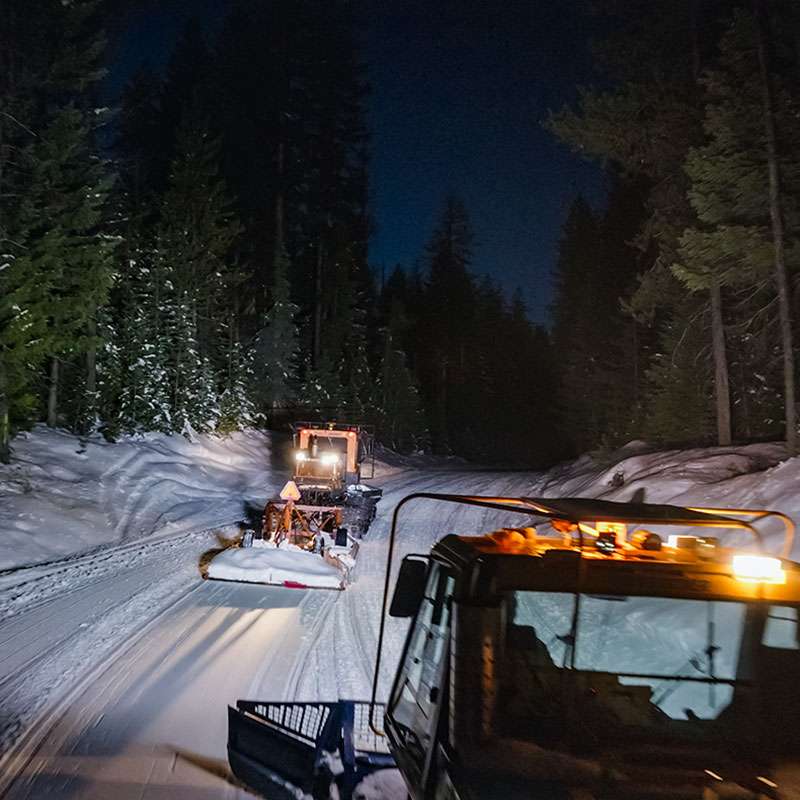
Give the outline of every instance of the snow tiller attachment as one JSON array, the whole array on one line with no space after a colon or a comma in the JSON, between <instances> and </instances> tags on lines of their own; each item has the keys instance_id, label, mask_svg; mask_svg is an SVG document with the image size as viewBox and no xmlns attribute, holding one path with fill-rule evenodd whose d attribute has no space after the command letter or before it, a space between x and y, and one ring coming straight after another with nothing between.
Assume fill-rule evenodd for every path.
<instances>
[{"instance_id":1,"label":"snow tiller attachment","mask_svg":"<svg viewBox=\"0 0 800 800\"><path fill-rule=\"evenodd\" d=\"M323 800L330 800L332 783L337 785L339 799L351 798L355 789L362 780L377 770L394 766L394 762L388 751L388 744L368 727L369 703L348 701L321 703L265 703L238 701L235 708L229 707L228 757L233 771L237 778L272 800L295 800L300 796Z\"/></svg>"}]
</instances>

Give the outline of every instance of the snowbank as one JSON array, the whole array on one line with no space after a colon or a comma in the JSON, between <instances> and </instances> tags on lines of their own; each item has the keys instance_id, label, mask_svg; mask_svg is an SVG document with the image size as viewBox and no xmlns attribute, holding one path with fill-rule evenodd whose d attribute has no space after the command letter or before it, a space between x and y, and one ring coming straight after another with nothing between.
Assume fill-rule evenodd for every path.
<instances>
[{"instance_id":1,"label":"snowbank","mask_svg":"<svg viewBox=\"0 0 800 800\"><path fill-rule=\"evenodd\" d=\"M771 509L787 514L796 524L800 523L800 457L786 458L784 444L771 443L649 452L643 442L633 442L604 458L587 454L544 473L532 486L530 494L549 498L576 496L598 498L623 502L632 500L697 507ZM782 524L777 521L766 529L769 547L778 549L782 540ZM800 559L800 537L793 548L793 558Z\"/></svg>"},{"instance_id":2,"label":"snowbank","mask_svg":"<svg viewBox=\"0 0 800 800\"><path fill-rule=\"evenodd\" d=\"M153 433L109 443L99 436L81 438L41 425L14 438L12 464L0 466L0 570L51 560L117 542L128 541L161 532L179 532L225 525L243 518L246 504L260 506L275 491L284 475L272 479L270 438L259 431L236 432L228 436L196 435L191 441L182 436Z\"/></svg>"},{"instance_id":3,"label":"snowbank","mask_svg":"<svg viewBox=\"0 0 800 800\"><path fill-rule=\"evenodd\" d=\"M363 468L364 479L369 481L374 480L378 481L399 473L411 470L469 469L469 463L462 458L455 456L446 456L430 455L420 452L408 454L400 454L378 444L375 451L374 474L370 475L372 467L372 461L368 460Z\"/></svg>"}]
</instances>

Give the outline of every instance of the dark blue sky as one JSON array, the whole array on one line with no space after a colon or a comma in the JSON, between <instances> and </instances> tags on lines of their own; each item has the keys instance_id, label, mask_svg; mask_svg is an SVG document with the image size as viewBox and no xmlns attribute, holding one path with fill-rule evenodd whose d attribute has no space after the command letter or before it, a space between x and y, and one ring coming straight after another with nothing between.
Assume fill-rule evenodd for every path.
<instances>
[{"instance_id":1,"label":"dark blue sky","mask_svg":"<svg viewBox=\"0 0 800 800\"><path fill-rule=\"evenodd\" d=\"M576 85L590 81L586 23L567 0L360 0L362 22L357 30L370 71L372 90L367 114L372 136L372 206L376 229L370 245L370 262L389 271L398 263L410 268L421 260L447 193L456 193L466 205L475 234L474 272L493 275L510 295L517 286L522 287L533 320L546 322L558 241L568 207L579 191L596 204L602 200L604 182L599 170L568 151L540 126L548 111L576 98ZM153 0L143 2L126 22L124 32L113 37L119 62L131 66L146 57L157 67L164 64L181 23L192 16L200 20L212 39L233 0Z\"/></svg>"},{"instance_id":2,"label":"dark blue sky","mask_svg":"<svg viewBox=\"0 0 800 800\"><path fill-rule=\"evenodd\" d=\"M567 9L573 3L542 0L403 0L383 3L366 2L365 53L371 66L373 90L369 116L372 130L373 200L377 229L370 248L371 263L412 265L423 253L447 192L454 192L464 200L475 232L474 270L491 274L511 293L518 285L523 289L532 318L544 323L552 292L552 277L558 241L569 204L579 191L596 204L602 200L604 182L601 173L559 144L540 124L549 110L577 97L576 83L588 83L590 71L584 20Z\"/></svg>"}]
</instances>

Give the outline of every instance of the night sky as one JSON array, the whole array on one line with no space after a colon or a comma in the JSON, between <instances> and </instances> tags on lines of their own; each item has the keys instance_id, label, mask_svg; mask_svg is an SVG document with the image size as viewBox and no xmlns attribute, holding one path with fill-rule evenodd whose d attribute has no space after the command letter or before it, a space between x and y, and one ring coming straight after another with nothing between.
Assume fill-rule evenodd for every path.
<instances>
[{"instance_id":1,"label":"night sky","mask_svg":"<svg viewBox=\"0 0 800 800\"><path fill-rule=\"evenodd\" d=\"M558 240L570 202L580 192L595 205L603 201L603 174L558 143L540 124L549 111L575 99L577 85L591 80L587 23L567 2L541 0L400 0L380 2L362 1L358 33L370 71L371 94L367 117L372 136L372 209L376 228L370 244L370 264L389 273L397 263L409 268L420 262L446 196L453 192L464 200L475 234L474 273L493 275L509 294L522 287L532 319L546 324ZM143 59L162 68L183 22L195 16L212 42L233 0L153 0L141 3L112 36L116 64L109 82L113 92Z\"/></svg>"}]
</instances>

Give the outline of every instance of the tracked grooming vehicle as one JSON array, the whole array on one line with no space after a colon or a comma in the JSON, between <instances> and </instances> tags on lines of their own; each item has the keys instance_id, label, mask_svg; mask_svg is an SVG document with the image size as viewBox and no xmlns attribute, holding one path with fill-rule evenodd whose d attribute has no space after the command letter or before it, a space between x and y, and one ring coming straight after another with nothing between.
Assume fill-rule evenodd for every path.
<instances>
[{"instance_id":1,"label":"tracked grooming vehicle","mask_svg":"<svg viewBox=\"0 0 800 800\"><path fill-rule=\"evenodd\" d=\"M229 712L228 755L233 772L268 798L329 797L334 782L342 800L351 800L364 777L394 763L412 800L522 800L534 797L592 800L757 800L798 797L800 779L800 565L789 559L795 531L790 518L769 510L693 508L584 499L548 499L417 494L404 499L394 512L372 700L302 703L240 701ZM400 509L411 500L437 500L529 515L525 527L508 527L480 537L445 535L428 554L407 556L402 563L388 614L411 621L387 704L376 703L394 538ZM766 545L782 535L782 546L772 554Z\"/></svg>"},{"instance_id":2,"label":"tracked grooming vehicle","mask_svg":"<svg viewBox=\"0 0 800 800\"><path fill-rule=\"evenodd\" d=\"M374 434L366 426L330 423L322 425L305 422L293 426L294 454L294 473L278 496L266 504L259 528L244 533L240 548L225 551L212 561L207 570L207 578L251 582L292 587L341 589L352 580L360 541L374 518L381 490L361 484L363 466L370 462L371 470L368 479L374 476Z\"/></svg>"}]
</instances>

